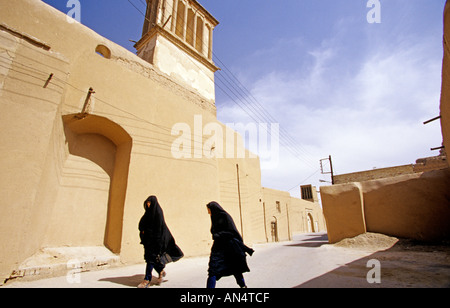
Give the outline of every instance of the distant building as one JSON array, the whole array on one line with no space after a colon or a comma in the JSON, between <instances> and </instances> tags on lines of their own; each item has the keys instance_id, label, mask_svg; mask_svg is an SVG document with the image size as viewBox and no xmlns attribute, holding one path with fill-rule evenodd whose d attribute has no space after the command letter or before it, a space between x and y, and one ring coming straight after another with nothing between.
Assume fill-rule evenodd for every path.
<instances>
[{"instance_id":1,"label":"distant building","mask_svg":"<svg viewBox=\"0 0 450 308\"><path fill-rule=\"evenodd\" d=\"M372 170L336 175L333 176L334 180L334 184L341 184L379 179L398 176L403 175L435 170L439 170L448 168L447 158L445 154L437 156L417 159L415 164L404 165L384 168L375 168Z\"/></svg>"}]
</instances>

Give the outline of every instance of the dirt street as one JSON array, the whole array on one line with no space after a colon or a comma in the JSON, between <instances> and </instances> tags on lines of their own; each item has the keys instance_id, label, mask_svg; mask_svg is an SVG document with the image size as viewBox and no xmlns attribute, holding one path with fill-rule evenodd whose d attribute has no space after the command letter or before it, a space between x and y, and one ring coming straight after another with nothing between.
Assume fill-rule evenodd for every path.
<instances>
[{"instance_id":1,"label":"dirt street","mask_svg":"<svg viewBox=\"0 0 450 308\"><path fill-rule=\"evenodd\" d=\"M332 245L328 244L326 232L295 235L293 241L287 242L254 245L255 254L247 259L251 272L244 275L249 288L316 288L337 287L348 288L419 287L446 288L450 287L450 245L420 245L412 241L398 239L370 233ZM97 271L91 271L80 273L68 272L66 276L57 277L32 281L12 280L1 288L113 288L134 288L142 281L145 263L132 265L125 265ZM159 286L155 286L151 288L204 288L206 284L208 261L208 256L193 258L184 258L178 262L169 264L166 269L167 275L164 282ZM217 288L237 288L233 277L226 277L217 282Z\"/></svg>"}]
</instances>

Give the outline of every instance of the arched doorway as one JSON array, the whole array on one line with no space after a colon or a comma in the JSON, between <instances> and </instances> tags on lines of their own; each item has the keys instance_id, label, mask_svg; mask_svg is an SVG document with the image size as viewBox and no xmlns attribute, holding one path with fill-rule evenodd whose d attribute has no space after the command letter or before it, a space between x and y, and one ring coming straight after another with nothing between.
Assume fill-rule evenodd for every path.
<instances>
[{"instance_id":1,"label":"arched doorway","mask_svg":"<svg viewBox=\"0 0 450 308\"><path fill-rule=\"evenodd\" d=\"M274 215L273 218L273 220L271 222L271 230L272 242L277 242L279 241L278 234L278 224L277 219Z\"/></svg>"},{"instance_id":2,"label":"arched doorway","mask_svg":"<svg viewBox=\"0 0 450 308\"><path fill-rule=\"evenodd\" d=\"M313 217L311 213L307 213L307 223L308 233L312 233L316 232L315 230Z\"/></svg>"},{"instance_id":3,"label":"arched doorway","mask_svg":"<svg viewBox=\"0 0 450 308\"><path fill-rule=\"evenodd\" d=\"M108 119L100 116L88 115L81 117L77 115L67 115L63 117L66 151L61 173L60 186L58 191L56 204L51 221L47 237L48 245L57 246L98 246L103 245L115 253L119 253L121 248L123 212L127 186L131 147L131 137L122 127Z\"/></svg>"}]
</instances>

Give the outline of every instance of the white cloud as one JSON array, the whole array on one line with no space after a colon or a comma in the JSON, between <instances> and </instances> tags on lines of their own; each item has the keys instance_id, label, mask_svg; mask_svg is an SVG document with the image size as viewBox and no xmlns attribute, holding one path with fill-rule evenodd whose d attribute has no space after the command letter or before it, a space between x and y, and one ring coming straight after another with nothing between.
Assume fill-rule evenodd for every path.
<instances>
[{"instance_id":1,"label":"white cloud","mask_svg":"<svg viewBox=\"0 0 450 308\"><path fill-rule=\"evenodd\" d=\"M430 147L440 145L442 139L439 124L435 123L424 126L422 122L439 114L440 79L441 63L440 53L430 41L423 41L419 44L407 40L393 49L383 45L361 58L363 61L353 63L351 68L344 66L350 62L340 60L342 49L338 40L331 40L308 52L311 63L308 70L273 70L257 79L247 86L258 101L290 134L302 148L297 158L286 152L286 146L280 146L280 166L275 170L263 170L263 185L279 189L288 189L315 172L319 165L319 159L332 155L336 173L345 173L412 163L418 158L438 154L429 151ZM246 122L253 121L238 107L231 103L222 105L218 112L219 119L223 121ZM317 185L318 179L328 177L317 175L309 180ZM243 70L239 74L246 75Z\"/></svg>"}]
</instances>

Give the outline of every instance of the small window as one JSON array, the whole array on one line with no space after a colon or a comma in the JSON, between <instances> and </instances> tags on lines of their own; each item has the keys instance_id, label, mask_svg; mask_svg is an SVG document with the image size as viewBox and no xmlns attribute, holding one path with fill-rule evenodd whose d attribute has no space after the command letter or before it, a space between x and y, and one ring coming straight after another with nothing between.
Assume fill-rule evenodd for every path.
<instances>
[{"instance_id":1,"label":"small window","mask_svg":"<svg viewBox=\"0 0 450 308\"><path fill-rule=\"evenodd\" d=\"M199 15L197 18L196 41L195 44L195 49L200 53L204 52L203 51L203 21Z\"/></svg>"},{"instance_id":2,"label":"small window","mask_svg":"<svg viewBox=\"0 0 450 308\"><path fill-rule=\"evenodd\" d=\"M280 201L276 201L276 209L280 214L281 212L281 206Z\"/></svg>"},{"instance_id":3,"label":"small window","mask_svg":"<svg viewBox=\"0 0 450 308\"><path fill-rule=\"evenodd\" d=\"M107 59L110 59L111 57L111 52L109 48L103 45L98 45L95 50L97 54L98 54L103 57Z\"/></svg>"},{"instance_id":4,"label":"small window","mask_svg":"<svg viewBox=\"0 0 450 308\"><path fill-rule=\"evenodd\" d=\"M185 21L184 14L186 7L182 1L180 0L178 4L177 15L176 25L175 34L182 39L183 39L184 33L184 27Z\"/></svg>"},{"instance_id":5,"label":"small window","mask_svg":"<svg viewBox=\"0 0 450 308\"><path fill-rule=\"evenodd\" d=\"M301 198L304 200L312 200L313 198L312 190L312 186L311 185L307 185L305 186L301 186Z\"/></svg>"},{"instance_id":6,"label":"small window","mask_svg":"<svg viewBox=\"0 0 450 308\"><path fill-rule=\"evenodd\" d=\"M188 9L186 31L186 42L190 45L194 47L194 34L195 36L194 30L195 14L193 10L192 9Z\"/></svg>"}]
</instances>

